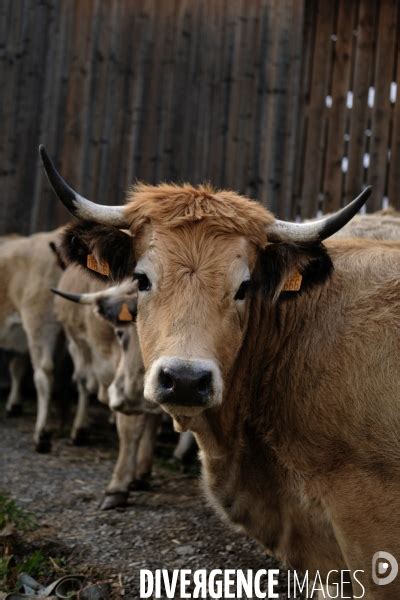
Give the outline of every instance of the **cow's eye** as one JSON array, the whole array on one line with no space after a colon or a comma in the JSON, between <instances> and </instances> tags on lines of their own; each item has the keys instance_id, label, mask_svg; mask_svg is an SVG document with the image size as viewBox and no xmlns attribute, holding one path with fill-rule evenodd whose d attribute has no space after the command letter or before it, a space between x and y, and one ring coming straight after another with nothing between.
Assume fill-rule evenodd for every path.
<instances>
[{"instance_id":1,"label":"cow's eye","mask_svg":"<svg viewBox=\"0 0 400 600\"><path fill-rule=\"evenodd\" d=\"M151 288L151 283L149 279L146 274L142 273L138 273L136 272L134 273L134 277L138 282L138 287L139 291L149 291Z\"/></svg>"},{"instance_id":2,"label":"cow's eye","mask_svg":"<svg viewBox=\"0 0 400 600\"><path fill-rule=\"evenodd\" d=\"M243 281L236 293L235 297L233 298L236 300L244 300L248 291L250 287L250 280L247 280Z\"/></svg>"}]
</instances>

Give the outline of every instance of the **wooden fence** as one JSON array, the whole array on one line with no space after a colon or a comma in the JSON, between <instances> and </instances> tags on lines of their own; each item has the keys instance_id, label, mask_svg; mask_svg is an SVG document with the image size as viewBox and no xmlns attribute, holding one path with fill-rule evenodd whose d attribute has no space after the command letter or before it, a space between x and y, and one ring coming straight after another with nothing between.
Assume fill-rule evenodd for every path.
<instances>
[{"instance_id":1,"label":"wooden fence","mask_svg":"<svg viewBox=\"0 0 400 600\"><path fill-rule=\"evenodd\" d=\"M386 200L400 209L400 89L397 95L397 85L400 81L399 4L398 0L340 0L336 2L320 0L306 1L300 101L300 126L297 133L296 180L293 197L303 217L313 216L318 208L329 212L356 195L365 182L373 185L373 194L367 210L378 210Z\"/></svg>"},{"instance_id":2,"label":"wooden fence","mask_svg":"<svg viewBox=\"0 0 400 600\"><path fill-rule=\"evenodd\" d=\"M370 208L381 208L384 196L400 208L398 174L400 170L400 102L395 100L398 68L399 11L398 0L159 0L1 0L0 13L0 234L16 230L25 233L54 226L67 220L64 209L55 201L41 172L37 154L38 143L45 143L65 177L83 194L103 203L120 203L129 184L136 179L154 182L166 180L199 182L205 180L240 191L261 200L279 216L287 218L316 216L318 210L333 210L371 181L375 189Z\"/></svg>"}]
</instances>

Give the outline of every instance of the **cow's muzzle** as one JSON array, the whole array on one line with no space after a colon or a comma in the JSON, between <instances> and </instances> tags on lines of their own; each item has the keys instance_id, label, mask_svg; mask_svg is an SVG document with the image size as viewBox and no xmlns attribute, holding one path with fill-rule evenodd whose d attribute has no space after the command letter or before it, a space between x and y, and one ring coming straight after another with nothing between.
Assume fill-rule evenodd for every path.
<instances>
[{"instance_id":1,"label":"cow's muzzle","mask_svg":"<svg viewBox=\"0 0 400 600\"><path fill-rule=\"evenodd\" d=\"M162 357L153 364L146 377L144 394L146 399L157 403L170 412L185 414L185 408L190 408L202 410L219 404L222 393L222 384L219 370L214 361L202 359L196 359L187 360L174 357Z\"/></svg>"}]
</instances>

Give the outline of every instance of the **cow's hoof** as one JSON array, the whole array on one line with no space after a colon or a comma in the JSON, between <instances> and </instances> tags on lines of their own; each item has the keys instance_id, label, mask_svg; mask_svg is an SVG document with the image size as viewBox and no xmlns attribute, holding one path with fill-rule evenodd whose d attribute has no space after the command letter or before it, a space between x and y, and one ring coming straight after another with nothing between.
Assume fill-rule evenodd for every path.
<instances>
[{"instance_id":1,"label":"cow's hoof","mask_svg":"<svg viewBox=\"0 0 400 600\"><path fill-rule=\"evenodd\" d=\"M135 479L131 482L130 486L130 490L135 491L151 491L152 487L150 479L147 477L140 479Z\"/></svg>"},{"instance_id":2,"label":"cow's hoof","mask_svg":"<svg viewBox=\"0 0 400 600\"><path fill-rule=\"evenodd\" d=\"M72 433L71 440L72 444L76 446L84 446L88 444L89 442L89 430L86 428L79 428L73 435Z\"/></svg>"},{"instance_id":3,"label":"cow's hoof","mask_svg":"<svg viewBox=\"0 0 400 600\"><path fill-rule=\"evenodd\" d=\"M8 408L6 408L5 416L8 418L17 417L21 416L23 412L22 404L15 404L17 405L13 405Z\"/></svg>"},{"instance_id":4,"label":"cow's hoof","mask_svg":"<svg viewBox=\"0 0 400 600\"><path fill-rule=\"evenodd\" d=\"M35 450L39 453L46 454L44 453L49 453L51 450L51 433L49 432L45 432L40 435L40 436L39 440L35 443Z\"/></svg>"},{"instance_id":5,"label":"cow's hoof","mask_svg":"<svg viewBox=\"0 0 400 600\"><path fill-rule=\"evenodd\" d=\"M108 510L116 508L125 507L127 503L129 492L114 492L116 493L106 494L104 497L102 502L100 506L100 510Z\"/></svg>"}]
</instances>

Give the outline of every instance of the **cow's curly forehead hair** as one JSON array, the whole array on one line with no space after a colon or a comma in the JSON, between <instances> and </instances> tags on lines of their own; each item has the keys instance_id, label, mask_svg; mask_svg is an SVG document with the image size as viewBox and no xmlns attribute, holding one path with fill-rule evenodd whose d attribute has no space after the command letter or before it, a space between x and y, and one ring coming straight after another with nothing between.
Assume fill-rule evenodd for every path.
<instances>
[{"instance_id":1,"label":"cow's curly forehead hair","mask_svg":"<svg viewBox=\"0 0 400 600\"><path fill-rule=\"evenodd\" d=\"M257 202L231 191L217 190L207 184L200 185L196 187L189 184L178 185L172 184L163 184L156 186L139 183L129 190L124 211L132 232L136 233L147 223L153 224L158 227L175 228L194 222L207 222L213 230L217 230L225 234L231 233L244 236L259 247L264 247L267 241L266 227L275 221L273 215Z\"/></svg>"}]
</instances>

